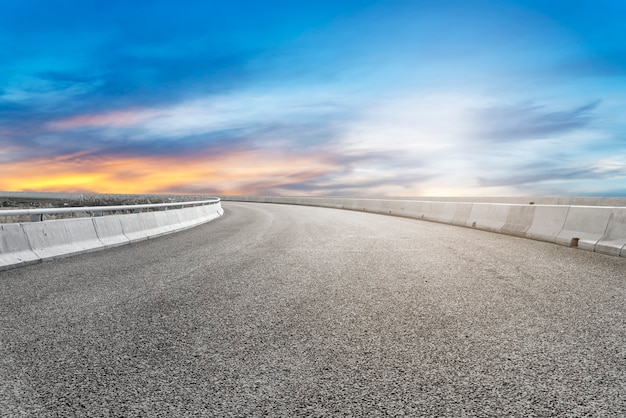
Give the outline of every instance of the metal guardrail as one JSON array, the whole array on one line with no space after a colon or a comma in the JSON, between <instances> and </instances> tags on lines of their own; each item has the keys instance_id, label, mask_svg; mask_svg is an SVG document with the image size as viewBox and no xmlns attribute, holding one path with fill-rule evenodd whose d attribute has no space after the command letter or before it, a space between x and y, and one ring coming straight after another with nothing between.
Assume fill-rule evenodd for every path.
<instances>
[{"instance_id":1,"label":"metal guardrail","mask_svg":"<svg viewBox=\"0 0 626 418\"><path fill-rule=\"evenodd\" d=\"M221 200L220 198L213 198L208 200L184 202L177 202L153 204L120 205L106 206L92 206L74 207L52 208L18 209L0 209L0 216L30 216L32 222L42 221L44 215L91 212L93 216L103 216L104 212L111 212L133 210L131 211L140 212L144 209L148 209L176 207L198 206L218 204Z\"/></svg>"}]
</instances>

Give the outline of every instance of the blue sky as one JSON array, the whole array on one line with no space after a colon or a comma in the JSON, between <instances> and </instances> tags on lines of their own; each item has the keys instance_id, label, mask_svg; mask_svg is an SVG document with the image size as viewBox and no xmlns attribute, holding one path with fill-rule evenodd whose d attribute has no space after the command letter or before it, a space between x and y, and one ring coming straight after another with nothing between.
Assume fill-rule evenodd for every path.
<instances>
[{"instance_id":1,"label":"blue sky","mask_svg":"<svg viewBox=\"0 0 626 418\"><path fill-rule=\"evenodd\" d=\"M587 195L626 196L626 1L355 1L94 1L1 1L0 6L0 189L118 193L173 193L327 195Z\"/></svg>"}]
</instances>

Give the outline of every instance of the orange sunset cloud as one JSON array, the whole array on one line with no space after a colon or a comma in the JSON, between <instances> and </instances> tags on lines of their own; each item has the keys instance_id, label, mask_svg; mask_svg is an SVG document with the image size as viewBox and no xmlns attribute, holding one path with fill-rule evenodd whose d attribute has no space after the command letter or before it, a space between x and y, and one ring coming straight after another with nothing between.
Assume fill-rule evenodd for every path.
<instances>
[{"instance_id":1,"label":"orange sunset cloud","mask_svg":"<svg viewBox=\"0 0 626 418\"><path fill-rule=\"evenodd\" d=\"M83 156L79 154L43 160L11 163L0 166L0 190L19 191L83 192L125 194L160 193L186 193L255 194L266 188L305 181L336 168L334 163L324 155L288 156L273 154L262 151L249 150L220 156L182 157L141 157Z\"/></svg>"}]
</instances>

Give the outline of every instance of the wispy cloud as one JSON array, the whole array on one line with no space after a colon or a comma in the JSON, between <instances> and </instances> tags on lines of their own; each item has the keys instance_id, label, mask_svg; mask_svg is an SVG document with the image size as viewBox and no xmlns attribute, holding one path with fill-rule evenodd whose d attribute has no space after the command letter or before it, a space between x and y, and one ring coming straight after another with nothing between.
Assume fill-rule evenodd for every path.
<instances>
[{"instance_id":1,"label":"wispy cloud","mask_svg":"<svg viewBox=\"0 0 626 418\"><path fill-rule=\"evenodd\" d=\"M3 164L0 168L0 190L39 190L62 191L66 190L87 191L98 190L104 193L145 193L176 192L183 193L187 191L202 192L217 192L221 194L240 193L244 194L259 191L258 184L262 183L264 188L280 187L291 182L304 181L329 170L335 163L326 155L293 155L285 156L259 151L246 151L212 156L176 158L160 157L147 157L125 158L102 155L98 156L78 154L50 159ZM30 168L37 163L46 164L46 172L34 171ZM30 184L25 188L22 184Z\"/></svg>"},{"instance_id":2,"label":"wispy cloud","mask_svg":"<svg viewBox=\"0 0 626 418\"><path fill-rule=\"evenodd\" d=\"M548 109L543 106L526 104L491 107L480 109L474 111L475 125L476 129L475 134L476 138L490 141L505 142L511 142L521 140L532 140L550 138L584 128L593 120L594 112L600 104L598 100L569 110L557 111Z\"/></svg>"},{"instance_id":3,"label":"wispy cloud","mask_svg":"<svg viewBox=\"0 0 626 418\"><path fill-rule=\"evenodd\" d=\"M77 115L49 123L48 127L53 130L66 130L78 128L109 127L120 127L133 126L152 118L158 115L158 111L135 109L130 110L117 111L101 114L91 114Z\"/></svg>"}]
</instances>

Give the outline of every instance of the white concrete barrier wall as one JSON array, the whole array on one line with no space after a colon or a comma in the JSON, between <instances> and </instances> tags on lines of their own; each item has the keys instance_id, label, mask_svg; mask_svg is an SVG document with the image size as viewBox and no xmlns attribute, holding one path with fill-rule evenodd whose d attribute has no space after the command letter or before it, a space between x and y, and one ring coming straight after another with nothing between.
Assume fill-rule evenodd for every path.
<instances>
[{"instance_id":1,"label":"white concrete barrier wall","mask_svg":"<svg viewBox=\"0 0 626 418\"><path fill-rule=\"evenodd\" d=\"M408 201L405 205L403 212L403 216L411 218L423 219L423 213L422 209L424 205L424 202Z\"/></svg>"},{"instance_id":2,"label":"white concrete barrier wall","mask_svg":"<svg viewBox=\"0 0 626 418\"><path fill-rule=\"evenodd\" d=\"M613 208L603 207L577 206L570 206L565 223L563 228L556 237L556 244L569 246L574 245L586 250L595 251L595 247L598 241L604 236Z\"/></svg>"},{"instance_id":3,"label":"white concrete barrier wall","mask_svg":"<svg viewBox=\"0 0 626 418\"><path fill-rule=\"evenodd\" d=\"M34 263L40 260L38 256L32 251L26 234L21 224L2 224L0 227L0 269L4 266L20 266Z\"/></svg>"},{"instance_id":4,"label":"white concrete barrier wall","mask_svg":"<svg viewBox=\"0 0 626 418\"><path fill-rule=\"evenodd\" d=\"M557 235L563 230L570 207L568 206L536 206L530 227L526 232L526 237L533 239L551 242L556 242Z\"/></svg>"},{"instance_id":5,"label":"white concrete barrier wall","mask_svg":"<svg viewBox=\"0 0 626 418\"><path fill-rule=\"evenodd\" d=\"M405 201L397 200L392 200L389 209L389 214L391 215L400 216L404 211L405 205Z\"/></svg>"},{"instance_id":6,"label":"white concrete barrier wall","mask_svg":"<svg viewBox=\"0 0 626 418\"><path fill-rule=\"evenodd\" d=\"M467 226L468 221L474 205L471 203L457 203L455 212L453 217L450 222L454 225L461 226Z\"/></svg>"},{"instance_id":7,"label":"white concrete barrier wall","mask_svg":"<svg viewBox=\"0 0 626 418\"><path fill-rule=\"evenodd\" d=\"M177 212L180 224L185 227L192 227L196 218L200 216L200 215L194 207L189 208L185 208L175 212Z\"/></svg>"},{"instance_id":8,"label":"white concrete barrier wall","mask_svg":"<svg viewBox=\"0 0 626 418\"><path fill-rule=\"evenodd\" d=\"M40 259L48 259L60 256L66 254L91 251L102 246L101 242L98 238L93 222L91 218L77 218L68 223L67 220L52 220L44 222L39 222L25 223L22 226L28 238L29 243L32 250Z\"/></svg>"},{"instance_id":9,"label":"white concrete barrier wall","mask_svg":"<svg viewBox=\"0 0 626 418\"><path fill-rule=\"evenodd\" d=\"M151 234L159 234L155 232L157 228L156 220L152 212L147 213L140 213L120 215L120 221L122 225L122 229L125 236L129 238L130 242L135 242L147 239L149 238Z\"/></svg>"},{"instance_id":10,"label":"white concrete barrier wall","mask_svg":"<svg viewBox=\"0 0 626 418\"><path fill-rule=\"evenodd\" d=\"M159 236L192 227L215 219L224 213L220 203L216 204L161 211L87 218L70 218L27 223L0 224L0 270L17 267L42 261L126 244Z\"/></svg>"},{"instance_id":11,"label":"white concrete barrier wall","mask_svg":"<svg viewBox=\"0 0 626 418\"><path fill-rule=\"evenodd\" d=\"M159 211L157 212L153 212L159 230L166 234L170 233L175 231L176 224L172 224L172 217L167 214L172 211Z\"/></svg>"},{"instance_id":12,"label":"white concrete barrier wall","mask_svg":"<svg viewBox=\"0 0 626 418\"><path fill-rule=\"evenodd\" d=\"M98 237L104 246L108 248L130 243L130 239L124 234L119 216L104 216L100 217L96 217L92 218Z\"/></svg>"},{"instance_id":13,"label":"white concrete barrier wall","mask_svg":"<svg viewBox=\"0 0 626 418\"><path fill-rule=\"evenodd\" d=\"M606 230L604 234L596 244L595 251L615 255L626 256L626 208L613 208L609 218Z\"/></svg>"},{"instance_id":14,"label":"white concrete barrier wall","mask_svg":"<svg viewBox=\"0 0 626 418\"><path fill-rule=\"evenodd\" d=\"M247 197L224 197L223 200L245 201L267 203L285 203L328 207L370 212L434 221L555 243L560 245L573 246L585 250L626 257L626 207L594 206L576 206L575 203L607 203L624 204L624 199L560 198L508 198L512 203L498 203L496 198L482 198L480 202L463 202L456 198L437 200L431 199L422 201L418 200L345 198L314 198L305 197L295 198L245 196ZM525 205L517 201L529 201Z\"/></svg>"},{"instance_id":15,"label":"white concrete barrier wall","mask_svg":"<svg viewBox=\"0 0 626 418\"><path fill-rule=\"evenodd\" d=\"M501 232L508 235L512 235L524 237L526 234L532 223L536 207L532 205L515 205L510 207L505 224L503 226Z\"/></svg>"},{"instance_id":16,"label":"white concrete barrier wall","mask_svg":"<svg viewBox=\"0 0 626 418\"><path fill-rule=\"evenodd\" d=\"M475 203L472 207L466 226L488 231L493 232L501 233L507 219L511 205L503 204Z\"/></svg>"}]
</instances>

